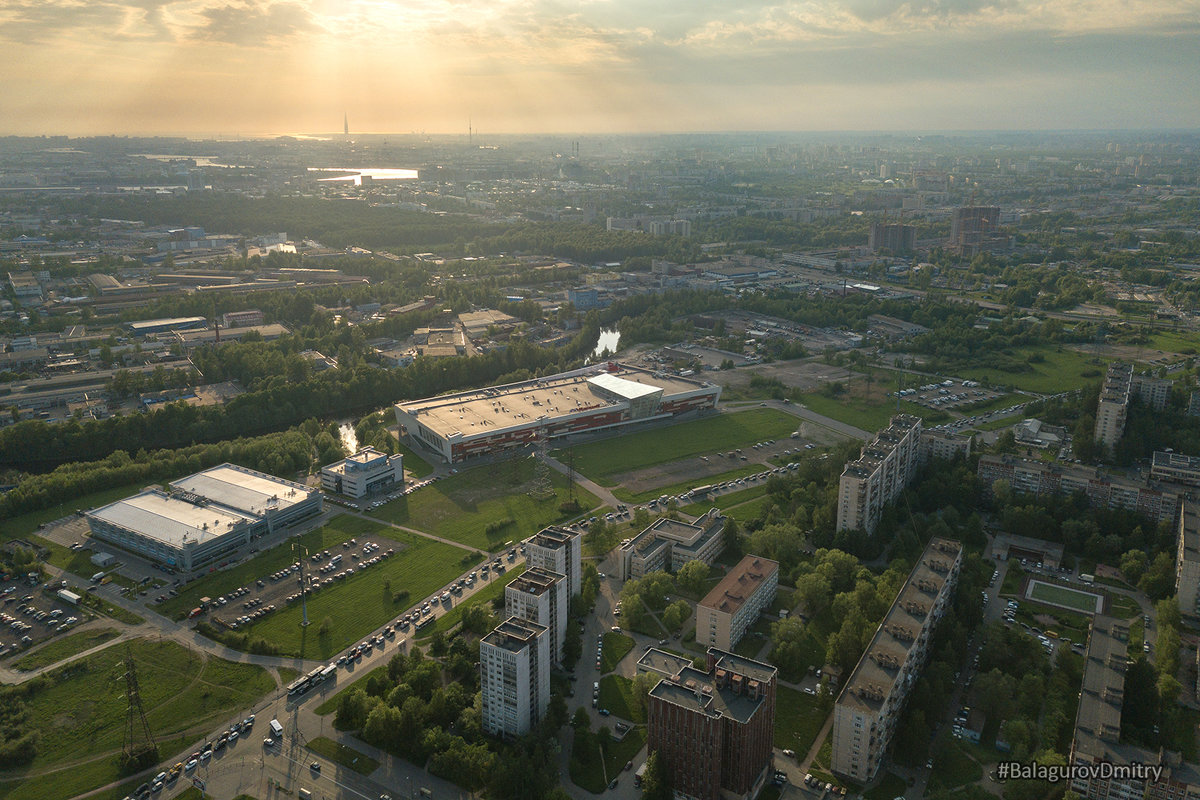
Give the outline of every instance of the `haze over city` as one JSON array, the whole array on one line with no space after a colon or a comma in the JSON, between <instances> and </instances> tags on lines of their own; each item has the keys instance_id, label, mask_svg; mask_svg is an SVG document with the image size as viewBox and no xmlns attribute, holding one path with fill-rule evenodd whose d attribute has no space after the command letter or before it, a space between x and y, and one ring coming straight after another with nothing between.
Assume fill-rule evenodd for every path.
<instances>
[{"instance_id":1,"label":"haze over city","mask_svg":"<svg viewBox=\"0 0 1200 800\"><path fill-rule=\"evenodd\" d=\"M774 130L919 130L1185 128L1200 124L1198 10L1196 0L1135 0L1130 3L1008 0L841 0L644 3L616 0L564 4L540 0L386 2L155 0L111 0L82 4L66 0L0 2L0 34L6 54L0 65L0 134L171 134L239 136L340 131L345 112L353 132L466 133L469 124L486 133Z\"/></svg>"}]
</instances>

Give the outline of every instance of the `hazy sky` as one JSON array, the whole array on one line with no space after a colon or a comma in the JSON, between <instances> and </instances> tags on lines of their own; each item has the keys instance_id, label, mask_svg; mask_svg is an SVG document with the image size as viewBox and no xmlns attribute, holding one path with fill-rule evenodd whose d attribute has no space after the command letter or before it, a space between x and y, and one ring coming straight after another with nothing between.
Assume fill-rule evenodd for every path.
<instances>
[{"instance_id":1,"label":"hazy sky","mask_svg":"<svg viewBox=\"0 0 1200 800\"><path fill-rule=\"evenodd\" d=\"M466 132L468 117L485 133L634 131L1200 127L1200 0L575 0L0 0L0 134L180 133L227 134L339 131L346 111L353 132Z\"/></svg>"}]
</instances>

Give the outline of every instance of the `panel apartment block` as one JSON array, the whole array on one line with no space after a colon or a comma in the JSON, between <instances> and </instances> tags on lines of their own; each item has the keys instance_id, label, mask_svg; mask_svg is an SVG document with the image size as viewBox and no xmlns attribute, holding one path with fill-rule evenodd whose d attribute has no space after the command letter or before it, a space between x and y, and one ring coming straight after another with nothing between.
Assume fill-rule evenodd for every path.
<instances>
[{"instance_id":1,"label":"panel apartment block","mask_svg":"<svg viewBox=\"0 0 1200 800\"><path fill-rule=\"evenodd\" d=\"M778 562L748 554L701 600L696 609L696 639L699 644L731 651L757 619L762 611L770 606L775 597L778 584Z\"/></svg>"},{"instance_id":2,"label":"panel apartment block","mask_svg":"<svg viewBox=\"0 0 1200 800\"><path fill-rule=\"evenodd\" d=\"M872 533L878 523L883 506L895 499L914 475L921 461L921 444L922 424L920 419L911 415L901 414L893 417L888 428L881 430L870 444L864 446L858 459L846 464L840 479L837 526L839 530L863 529Z\"/></svg>"},{"instance_id":3,"label":"panel apartment block","mask_svg":"<svg viewBox=\"0 0 1200 800\"><path fill-rule=\"evenodd\" d=\"M581 594L581 534L556 526L550 526L540 531L526 543L526 562L529 568L539 567L550 572L562 574L566 577L568 598Z\"/></svg>"},{"instance_id":4,"label":"panel apartment block","mask_svg":"<svg viewBox=\"0 0 1200 800\"><path fill-rule=\"evenodd\" d=\"M527 620L548 627L551 659L560 665L563 660L567 626L569 597L567 590L567 580L565 575L538 567L530 567L505 587L505 616Z\"/></svg>"},{"instance_id":5,"label":"panel apartment block","mask_svg":"<svg viewBox=\"0 0 1200 800\"><path fill-rule=\"evenodd\" d=\"M1120 729L1126 671L1128 667L1129 626L1127 622L1101 615L1094 618L1085 656L1083 677L1070 756L1070 764L1089 765L1104 764L1118 766L1137 764L1162 766L1162 771L1157 780L1135 780L1127 777L1073 774L1070 789L1089 800L1193 800L1200 796L1200 771L1195 765L1184 762L1178 753L1161 750L1152 750L1121 741Z\"/></svg>"},{"instance_id":6,"label":"panel apartment block","mask_svg":"<svg viewBox=\"0 0 1200 800\"><path fill-rule=\"evenodd\" d=\"M1200 616L1200 504L1189 499L1183 501L1177 529L1176 588L1178 605L1182 614L1195 618Z\"/></svg>"},{"instance_id":7,"label":"panel apartment block","mask_svg":"<svg viewBox=\"0 0 1200 800\"><path fill-rule=\"evenodd\" d=\"M1174 523L1181 495L1174 487L1153 483L1144 483L1103 472L1095 468L1082 465L1040 462L1006 455L985 455L980 458L977 473L986 490L998 479L1007 480L1015 492L1042 494L1084 494L1093 506L1133 511L1149 517L1157 522L1168 521Z\"/></svg>"},{"instance_id":8,"label":"panel apartment block","mask_svg":"<svg viewBox=\"0 0 1200 800\"><path fill-rule=\"evenodd\" d=\"M937 623L951 603L962 560L961 544L936 537L928 545L904 584L857 665L844 686L835 706L832 745L832 770L859 783L867 783L875 777L889 747L908 694L925 662L930 641Z\"/></svg>"},{"instance_id":9,"label":"panel apartment block","mask_svg":"<svg viewBox=\"0 0 1200 800\"><path fill-rule=\"evenodd\" d=\"M519 737L526 734L542 717L548 706L550 694L550 641L547 627L535 623L510 617L481 639L480 654L480 669L483 730L490 735Z\"/></svg>"},{"instance_id":10,"label":"panel apartment block","mask_svg":"<svg viewBox=\"0 0 1200 800\"><path fill-rule=\"evenodd\" d=\"M707 672L685 665L677 674L663 679L651 690L648 700L648 752L657 752L677 796L702 800L748 800L757 794L770 776L774 729L777 670L772 666L711 647L707 655Z\"/></svg>"}]
</instances>

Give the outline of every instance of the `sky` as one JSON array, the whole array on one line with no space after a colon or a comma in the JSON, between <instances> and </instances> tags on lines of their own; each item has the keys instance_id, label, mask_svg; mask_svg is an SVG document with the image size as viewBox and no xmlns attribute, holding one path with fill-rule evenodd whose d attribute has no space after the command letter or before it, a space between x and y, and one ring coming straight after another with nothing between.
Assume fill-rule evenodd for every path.
<instances>
[{"instance_id":1,"label":"sky","mask_svg":"<svg viewBox=\"0 0 1200 800\"><path fill-rule=\"evenodd\" d=\"M622 132L1199 128L1200 124L1200 0L512 0L0 0L0 135L174 134L223 136L339 132L346 113L352 132L403 133L512 133L618 133Z\"/></svg>"}]
</instances>

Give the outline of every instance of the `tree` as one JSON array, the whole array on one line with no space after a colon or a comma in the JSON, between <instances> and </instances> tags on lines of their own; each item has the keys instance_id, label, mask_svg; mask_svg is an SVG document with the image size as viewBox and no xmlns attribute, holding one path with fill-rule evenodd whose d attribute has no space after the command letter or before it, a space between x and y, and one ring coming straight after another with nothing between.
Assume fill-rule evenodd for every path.
<instances>
[{"instance_id":1,"label":"tree","mask_svg":"<svg viewBox=\"0 0 1200 800\"><path fill-rule=\"evenodd\" d=\"M677 600L668 606L662 613L661 617L663 625L671 632L675 632L679 630L691 614L691 608L687 602L683 600Z\"/></svg>"},{"instance_id":2,"label":"tree","mask_svg":"<svg viewBox=\"0 0 1200 800\"><path fill-rule=\"evenodd\" d=\"M697 559L684 564L676 574L676 581L682 589L696 595L700 595L703 591L710 572L709 566L703 561Z\"/></svg>"},{"instance_id":3,"label":"tree","mask_svg":"<svg viewBox=\"0 0 1200 800\"><path fill-rule=\"evenodd\" d=\"M673 791L669 774L657 751L650 751L645 764L645 770L642 781L642 800L673 800Z\"/></svg>"},{"instance_id":4,"label":"tree","mask_svg":"<svg viewBox=\"0 0 1200 800\"><path fill-rule=\"evenodd\" d=\"M803 575L798 578L796 583L797 593L809 617L818 615L828 608L832 600L832 589L829 579L822 573L813 571Z\"/></svg>"},{"instance_id":5,"label":"tree","mask_svg":"<svg viewBox=\"0 0 1200 800\"><path fill-rule=\"evenodd\" d=\"M1148 556L1143 550L1128 550L1120 557L1119 567L1125 578L1132 585L1137 585L1140 581L1148 566Z\"/></svg>"}]
</instances>

